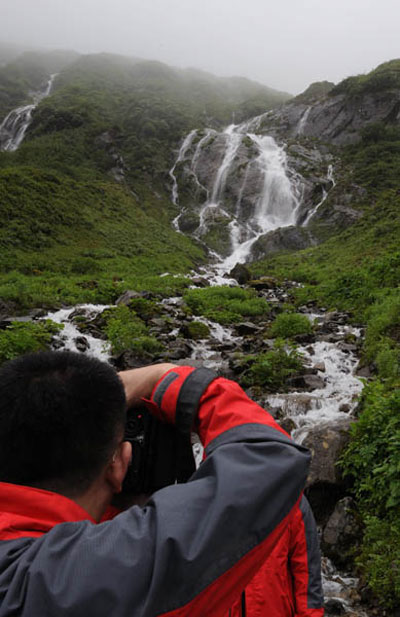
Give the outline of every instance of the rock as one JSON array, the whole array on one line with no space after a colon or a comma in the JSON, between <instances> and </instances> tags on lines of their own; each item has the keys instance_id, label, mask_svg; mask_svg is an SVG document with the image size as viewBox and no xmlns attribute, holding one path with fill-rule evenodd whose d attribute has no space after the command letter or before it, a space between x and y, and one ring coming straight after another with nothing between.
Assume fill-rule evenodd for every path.
<instances>
[{"instance_id":1,"label":"rock","mask_svg":"<svg viewBox=\"0 0 400 617\"><path fill-rule=\"evenodd\" d=\"M303 445L311 450L312 458L309 474L306 485L306 493L317 521L324 525L332 513L338 500L344 497L349 489L349 481L343 477L337 462L348 443L350 425L353 419L344 417L334 423L313 429L303 441Z\"/></svg>"},{"instance_id":2,"label":"rock","mask_svg":"<svg viewBox=\"0 0 400 617\"><path fill-rule=\"evenodd\" d=\"M289 227L280 228L262 235L258 239L252 246L251 251L251 261L256 261L268 255L285 251L295 251L314 246L318 243L309 230L302 227L288 226Z\"/></svg>"},{"instance_id":3,"label":"rock","mask_svg":"<svg viewBox=\"0 0 400 617\"><path fill-rule=\"evenodd\" d=\"M376 373L376 369L374 365L370 365L366 366L362 366L356 370L356 376L368 379L372 379L375 373Z\"/></svg>"},{"instance_id":4,"label":"rock","mask_svg":"<svg viewBox=\"0 0 400 617\"><path fill-rule=\"evenodd\" d=\"M334 616L339 615L346 615L346 610L344 606L340 600L335 598L330 598L332 599L327 600L324 605L326 613L326 617Z\"/></svg>"},{"instance_id":5,"label":"rock","mask_svg":"<svg viewBox=\"0 0 400 617\"><path fill-rule=\"evenodd\" d=\"M296 424L295 423L292 419L287 417L283 419L278 422L282 429L284 430L290 435L292 431L296 428Z\"/></svg>"},{"instance_id":6,"label":"rock","mask_svg":"<svg viewBox=\"0 0 400 617\"><path fill-rule=\"evenodd\" d=\"M339 406L339 411L342 412L349 413L351 409L351 405L346 403L344 403Z\"/></svg>"},{"instance_id":7,"label":"rock","mask_svg":"<svg viewBox=\"0 0 400 617\"><path fill-rule=\"evenodd\" d=\"M276 288L278 284L277 280L271 277L262 277L259 279L251 280L249 283L250 286L259 291L266 290L274 289Z\"/></svg>"},{"instance_id":8,"label":"rock","mask_svg":"<svg viewBox=\"0 0 400 617\"><path fill-rule=\"evenodd\" d=\"M337 347L342 351L346 353L357 353L359 350L358 346L354 344L350 343L340 342Z\"/></svg>"},{"instance_id":9,"label":"rock","mask_svg":"<svg viewBox=\"0 0 400 617\"><path fill-rule=\"evenodd\" d=\"M229 277L234 279L241 285L245 285L251 278L251 274L248 268L243 264L237 263L234 267L229 273Z\"/></svg>"},{"instance_id":10,"label":"rock","mask_svg":"<svg viewBox=\"0 0 400 617\"><path fill-rule=\"evenodd\" d=\"M243 323L236 324L234 328L235 328L235 332L240 336L250 335L251 334L255 335L261 331L261 328L251 322L241 322Z\"/></svg>"},{"instance_id":11,"label":"rock","mask_svg":"<svg viewBox=\"0 0 400 617\"><path fill-rule=\"evenodd\" d=\"M318 375L306 374L290 377L287 381L288 385L293 388L298 389L300 388L308 391L312 391L318 389L322 389L325 385L324 379Z\"/></svg>"},{"instance_id":12,"label":"rock","mask_svg":"<svg viewBox=\"0 0 400 617\"><path fill-rule=\"evenodd\" d=\"M349 567L353 565L354 557L354 550L361 540L362 534L362 528L360 518L356 511L356 505L354 501L351 497L345 497L337 503L334 510L324 528L321 541L321 547L325 555L331 559L339 567Z\"/></svg>"},{"instance_id":13,"label":"rock","mask_svg":"<svg viewBox=\"0 0 400 617\"><path fill-rule=\"evenodd\" d=\"M143 294L142 293L130 290L128 290L118 298L115 303L117 305L121 304L128 305L133 298L142 298Z\"/></svg>"},{"instance_id":14,"label":"rock","mask_svg":"<svg viewBox=\"0 0 400 617\"><path fill-rule=\"evenodd\" d=\"M14 314L16 310L16 303L11 301L7 301L0 299L0 320L6 320L10 319L10 315Z\"/></svg>"},{"instance_id":15,"label":"rock","mask_svg":"<svg viewBox=\"0 0 400 617\"><path fill-rule=\"evenodd\" d=\"M206 279L204 277L198 276L196 276L191 279L192 284L198 287L204 288L210 286L210 282Z\"/></svg>"},{"instance_id":16,"label":"rock","mask_svg":"<svg viewBox=\"0 0 400 617\"><path fill-rule=\"evenodd\" d=\"M77 336L74 340L75 345L78 351L82 352L86 352L89 348L90 346L86 337L82 336Z\"/></svg>"},{"instance_id":17,"label":"rock","mask_svg":"<svg viewBox=\"0 0 400 617\"><path fill-rule=\"evenodd\" d=\"M313 368L318 371L323 372L327 371L326 370L326 367L324 362L322 361L313 365Z\"/></svg>"},{"instance_id":18,"label":"rock","mask_svg":"<svg viewBox=\"0 0 400 617\"><path fill-rule=\"evenodd\" d=\"M302 334L294 335L293 340L301 345L307 345L312 344L315 342L316 338L314 334L310 333L306 333Z\"/></svg>"},{"instance_id":19,"label":"rock","mask_svg":"<svg viewBox=\"0 0 400 617\"><path fill-rule=\"evenodd\" d=\"M349 438L349 430L352 420L349 418L344 418L327 426L314 428L307 436L304 441L304 446L309 448L312 453L312 460L309 475L307 481L307 486L310 487L318 483L327 483L333 485L343 485L344 483L340 469L336 464L344 448L347 446Z\"/></svg>"}]
</instances>

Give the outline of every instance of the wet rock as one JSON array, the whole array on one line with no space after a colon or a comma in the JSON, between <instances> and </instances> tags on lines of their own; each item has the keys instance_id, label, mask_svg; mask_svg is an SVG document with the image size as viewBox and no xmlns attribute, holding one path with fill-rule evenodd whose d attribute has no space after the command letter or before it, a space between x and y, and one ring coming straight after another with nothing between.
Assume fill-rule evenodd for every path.
<instances>
[{"instance_id":1,"label":"wet rock","mask_svg":"<svg viewBox=\"0 0 400 617\"><path fill-rule=\"evenodd\" d=\"M307 345L315 343L316 338L314 334L310 333L308 333L303 334L294 335L293 340L301 345Z\"/></svg>"},{"instance_id":2,"label":"wet rock","mask_svg":"<svg viewBox=\"0 0 400 617\"><path fill-rule=\"evenodd\" d=\"M277 280L272 277L260 277L262 278L251 280L249 283L250 286L259 291L266 290L272 290L276 288L278 284Z\"/></svg>"},{"instance_id":3,"label":"wet rock","mask_svg":"<svg viewBox=\"0 0 400 617\"><path fill-rule=\"evenodd\" d=\"M344 403L339 406L339 411L347 413L350 412L351 408L351 405L346 403Z\"/></svg>"},{"instance_id":4,"label":"wet rock","mask_svg":"<svg viewBox=\"0 0 400 617\"><path fill-rule=\"evenodd\" d=\"M362 366L357 369L356 374L359 378L360 377L368 379L372 379L374 375L376 372L375 366L373 365L370 365L366 366Z\"/></svg>"},{"instance_id":5,"label":"wet rock","mask_svg":"<svg viewBox=\"0 0 400 617\"><path fill-rule=\"evenodd\" d=\"M89 348L90 346L86 337L82 336L81 336L74 338L74 342L77 350L81 352L86 352Z\"/></svg>"},{"instance_id":6,"label":"wet rock","mask_svg":"<svg viewBox=\"0 0 400 617\"><path fill-rule=\"evenodd\" d=\"M356 354L359 350L359 348L356 344L342 342L338 344L338 349L346 353L354 353Z\"/></svg>"},{"instance_id":7,"label":"wet rock","mask_svg":"<svg viewBox=\"0 0 400 617\"><path fill-rule=\"evenodd\" d=\"M7 301L0 299L0 320L5 320L10 318L10 315L13 315L16 311L16 303L15 303L11 301Z\"/></svg>"},{"instance_id":8,"label":"wet rock","mask_svg":"<svg viewBox=\"0 0 400 617\"><path fill-rule=\"evenodd\" d=\"M326 366L324 362L322 361L313 365L313 368L318 371L323 372L327 371L326 370Z\"/></svg>"},{"instance_id":9,"label":"wet rock","mask_svg":"<svg viewBox=\"0 0 400 617\"><path fill-rule=\"evenodd\" d=\"M142 292L138 292L130 290L128 290L118 298L115 303L117 305L121 304L128 305L132 299L138 298L142 298L146 297L147 294Z\"/></svg>"},{"instance_id":10,"label":"wet rock","mask_svg":"<svg viewBox=\"0 0 400 617\"><path fill-rule=\"evenodd\" d=\"M324 528L321 543L321 547L325 555L331 559L338 567L352 566L354 558L354 550L361 540L362 534L362 528L360 518L356 510L356 505L354 501L351 497L345 497L337 503L334 510Z\"/></svg>"},{"instance_id":11,"label":"wet rock","mask_svg":"<svg viewBox=\"0 0 400 617\"><path fill-rule=\"evenodd\" d=\"M284 430L290 435L292 431L296 428L296 424L295 423L292 419L288 417L278 421L279 424L283 430Z\"/></svg>"},{"instance_id":12,"label":"wet rock","mask_svg":"<svg viewBox=\"0 0 400 617\"><path fill-rule=\"evenodd\" d=\"M210 282L206 279L203 277L198 276L192 278L191 281L192 284L198 287L204 288L210 286Z\"/></svg>"},{"instance_id":13,"label":"wet rock","mask_svg":"<svg viewBox=\"0 0 400 617\"><path fill-rule=\"evenodd\" d=\"M312 460L307 481L308 488L317 483L327 483L333 485L344 485L344 481L339 466L335 464L340 457L343 450L347 445L349 440L349 430L351 422L351 418L343 418L342 420L323 427L316 427L307 436L304 441L304 445L310 449L312 454Z\"/></svg>"},{"instance_id":14,"label":"wet rock","mask_svg":"<svg viewBox=\"0 0 400 617\"><path fill-rule=\"evenodd\" d=\"M290 377L287 381L289 386L295 389L303 389L308 391L312 391L318 389L322 389L325 385L324 379L318 375L306 374Z\"/></svg>"},{"instance_id":15,"label":"wet rock","mask_svg":"<svg viewBox=\"0 0 400 617\"><path fill-rule=\"evenodd\" d=\"M236 324L234 328L236 333L240 336L255 334L259 333L262 329L258 326L251 322L241 322L243 323Z\"/></svg>"},{"instance_id":16,"label":"wet rock","mask_svg":"<svg viewBox=\"0 0 400 617\"><path fill-rule=\"evenodd\" d=\"M303 227L287 226L289 227L280 228L262 235L252 246L251 251L251 261L256 261L263 258L264 256L285 251L295 251L314 246L318 243L310 231Z\"/></svg>"},{"instance_id":17,"label":"wet rock","mask_svg":"<svg viewBox=\"0 0 400 617\"><path fill-rule=\"evenodd\" d=\"M340 600L339 599L331 598L325 602L326 617L334 616L339 615L346 615L346 610L344 606Z\"/></svg>"},{"instance_id":18,"label":"wet rock","mask_svg":"<svg viewBox=\"0 0 400 617\"><path fill-rule=\"evenodd\" d=\"M318 399L317 399L311 395L305 393L303 394L280 394L274 402L274 397L270 397L272 407L279 405L278 409L281 409L280 420L287 416L300 415L306 414L314 406L318 406ZM267 402L268 410L270 407L269 401Z\"/></svg>"},{"instance_id":19,"label":"wet rock","mask_svg":"<svg viewBox=\"0 0 400 617\"><path fill-rule=\"evenodd\" d=\"M237 263L234 267L229 273L229 277L234 279L241 285L245 285L251 278L251 274L248 268L243 264Z\"/></svg>"}]
</instances>

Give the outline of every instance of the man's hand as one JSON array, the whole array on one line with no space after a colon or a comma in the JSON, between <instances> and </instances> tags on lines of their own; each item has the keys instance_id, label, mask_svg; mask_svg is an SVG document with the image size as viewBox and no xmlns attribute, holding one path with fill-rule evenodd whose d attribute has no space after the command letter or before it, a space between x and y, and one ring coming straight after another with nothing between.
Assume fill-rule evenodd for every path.
<instances>
[{"instance_id":1,"label":"man's hand","mask_svg":"<svg viewBox=\"0 0 400 617\"><path fill-rule=\"evenodd\" d=\"M120 372L118 374L124 386L128 407L140 405L142 398L150 398L152 392L154 387L159 380L167 371L176 367L178 365L167 363L160 364L152 365Z\"/></svg>"}]
</instances>

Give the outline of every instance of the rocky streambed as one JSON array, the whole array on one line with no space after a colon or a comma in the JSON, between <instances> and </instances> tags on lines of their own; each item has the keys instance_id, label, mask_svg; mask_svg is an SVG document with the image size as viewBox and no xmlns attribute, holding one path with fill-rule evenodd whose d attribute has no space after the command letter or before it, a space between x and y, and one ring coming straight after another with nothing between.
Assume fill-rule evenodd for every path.
<instances>
[{"instance_id":1,"label":"rocky streambed","mask_svg":"<svg viewBox=\"0 0 400 617\"><path fill-rule=\"evenodd\" d=\"M293 337L302 360L302 369L288 380L283 392L270 391L257 387L247 387L248 394L271 412L280 424L297 440L311 449L313 456L306 492L319 525L323 555L323 573L327 615L346 615L356 617L369 617L379 613L362 607L361 601L366 592L352 572L352 551L359 541L361 532L356 506L351 497L348 482L342 475L336 463L349 439L349 428L356 412L358 396L362 389L361 377L368 377L366 368L359 369L358 355L362 342L363 329L349 324L349 314L336 312L327 312L310 304L298 308L313 324L313 332ZM158 300L156 315L142 315L150 333L162 344L162 351L146 361L170 361L182 364L205 365L240 383L247 366L239 360L243 355L264 353L274 345L274 341L266 336L272 319L290 302L290 295L294 284L289 282L279 286L270 280L254 283L258 296L267 299L270 309L269 315L228 326L222 326L203 317L189 316L181 297L159 299L145 292L128 292L116 302L128 305L133 299L144 298ZM112 356L102 328L104 306L83 305L47 314L46 318L65 324L64 331L54 339L54 347L72 349L91 354L111 362L120 370L147 363L132 350L127 350L118 356ZM201 287L211 284L206 276L195 276L192 285ZM195 333L194 323L205 324L200 339ZM225 279L227 285L236 285L236 281Z\"/></svg>"}]
</instances>

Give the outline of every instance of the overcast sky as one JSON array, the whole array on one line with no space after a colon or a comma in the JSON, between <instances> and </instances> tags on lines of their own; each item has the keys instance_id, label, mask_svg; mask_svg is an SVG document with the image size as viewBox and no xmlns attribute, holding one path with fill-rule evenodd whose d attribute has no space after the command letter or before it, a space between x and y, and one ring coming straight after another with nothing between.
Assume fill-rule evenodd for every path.
<instances>
[{"instance_id":1,"label":"overcast sky","mask_svg":"<svg viewBox=\"0 0 400 617\"><path fill-rule=\"evenodd\" d=\"M350 75L368 72L380 63L400 56L400 0L256 0L0 0L0 41L19 43L52 48L68 48L85 53L108 51L160 60L168 64L182 67L193 66L221 75L242 75L278 89L297 94L313 82L325 79L336 82Z\"/></svg>"}]
</instances>

